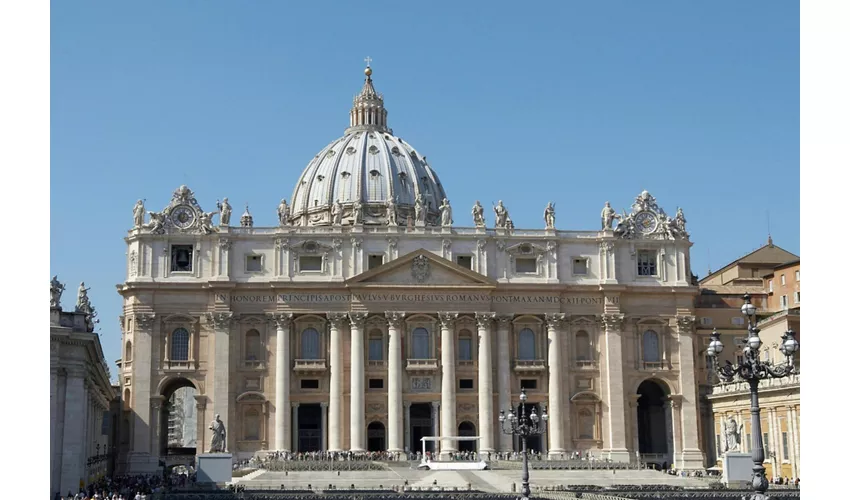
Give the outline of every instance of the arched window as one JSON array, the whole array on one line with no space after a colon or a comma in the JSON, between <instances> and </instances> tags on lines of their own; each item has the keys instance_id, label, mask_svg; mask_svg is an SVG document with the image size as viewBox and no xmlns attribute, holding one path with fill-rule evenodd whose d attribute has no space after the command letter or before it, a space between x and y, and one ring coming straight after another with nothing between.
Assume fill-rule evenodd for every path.
<instances>
[{"instance_id":1,"label":"arched window","mask_svg":"<svg viewBox=\"0 0 850 500\"><path fill-rule=\"evenodd\" d=\"M260 361L263 359L262 352L262 346L260 334L257 330L253 329L246 332L245 343L245 360L250 361Z\"/></svg>"},{"instance_id":2,"label":"arched window","mask_svg":"<svg viewBox=\"0 0 850 500\"><path fill-rule=\"evenodd\" d=\"M590 338L587 332L582 330L576 333L576 359L579 361L592 361Z\"/></svg>"},{"instance_id":3,"label":"arched window","mask_svg":"<svg viewBox=\"0 0 850 500\"><path fill-rule=\"evenodd\" d=\"M473 337L471 331L463 329L459 333L458 344L457 359L460 361L473 361Z\"/></svg>"},{"instance_id":4,"label":"arched window","mask_svg":"<svg viewBox=\"0 0 850 500\"><path fill-rule=\"evenodd\" d=\"M178 328L172 333L171 346L171 361L188 361L189 357L189 332L183 328Z\"/></svg>"},{"instance_id":5,"label":"arched window","mask_svg":"<svg viewBox=\"0 0 850 500\"><path fill-rule=\"evenodd\" d=\"M518 360L536 360L536 355L535 334L530 328L523 328L519 334L519 353Z\"/></svg>"},{"instance_id":6,"label":"arched window","mask_svg":"<svg viewBox=\"0 0 850 500\"><path fill-rule=\"evenodd\" d=\"M652 330L646 330L643 335L643 362L656 363L661 361L659 341L658 334Z\"/></svg>"},{"instance_id":7,"label":"arched window","mask_svg":"<svg viewBox=\"0 0 850 500\"><path fill-rule=\"evenodd\" d=\"M244 439L248 441L256 441L260 440L260 414L258 410L252 408L245 412L245 434Z\"/></svg>"},{"instance_id":8,"label":"arched window","mask_svg":"<svg viewBox=\"0 0 850 500\"><path fill-rule=\"evenodd\" d=\"M429 333L427 329L421 327L414 329L412 336L413 343L412 344L413 350L412 355L412 359L430 359L430 350Z\"/></svg>"},{"instance_id":9,"label":"arched window","mask_svg":"<svg viewBox=\"0 0 850 500\"><path fill-rule=\"evenodd\" d=\"M132 357L132 345L131 341L128 340L125 344L125 353L124 360L127 361L131 361Z\"/></svg>"},{"instance_id":10,"label":"arched window","mask_svg":"<svg viewBox=\"0 0 850 500\"><path fill-rule=\"evenodd\" d=\"M313 328L306 328L301 335L301 359L310 360L320 359L319 352L319 332Z\"/></svg>"},{"instance_id":11,"label":"arched window","mask_svg":"<svg viewBox=\"0 0 850 500\"><path fill-rule=\"evenodd\" d=\"M129 410L130 408L130 398L131 394L129 388L125 388L124 393L123 402L122 400L124 410Z\"/></svg>"},{"instance_id":12,"label":"arched window","mask_svg":"<svg viewBox=\"0 0 850 500\"><path fill-rule=\"evenodd\" d=\"M588 409L582 409L579 413L579 439L595 439L595 420L592 412Z\"/></svg>"}]
</instances>

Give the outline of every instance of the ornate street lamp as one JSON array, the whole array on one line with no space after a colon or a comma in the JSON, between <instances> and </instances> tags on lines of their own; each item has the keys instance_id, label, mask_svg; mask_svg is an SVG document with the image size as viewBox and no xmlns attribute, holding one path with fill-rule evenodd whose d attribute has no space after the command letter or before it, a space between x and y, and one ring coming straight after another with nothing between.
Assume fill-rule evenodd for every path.
<instances>
[{"instance_id":1,"label":"ornate street lamp","mask_svg":"<svg viewBox=\"0 0 850 500\"><path fill-rule=\"evenodd\" d=\"M539 436L545 433L548 418L545 405L542 410L542 415L538 416L534 407L527 414L526 407L527 396L524 387L520 395L520 402L515 413L512 407L508 409L508 415L501 409L499 419L503 432L507 435L519 436L522 443L522 454L523 462L521 496L522 500L529 500L530 494L527 443L527 438L531 436Z\"/></svg>"},{"instance_id":2,"label":"ornate street lamp","mask_svg":"<svg viewBox=\"0 0 850 500\"><path fill-rule=\"evenodd\" d=\"M751 423L753 439L752 459L753 463L753 475L752 484L754 492L747 500L764 500L768 498L765 494L769 486L763 465L765 454L762 438L758 389L760 380L770 378L781 378L798 373L794 365L794 355L800 349L793 330L784 332L779 350L785 356L785 362L775 366L770 361L760 361L759 350L762 344L759 334L760 330L756 326L756 308L752 303L748 293L743 296L744 302L740 312L747 318L749 335L743 353L743 360L737 367L727 360L724 366L718 366L717 357L724 349L716 328L712 333L707 353L711 360L714 370L724 382L732 382L737 376L749 383L751 399Z\"/></svg>"}]
</instances>

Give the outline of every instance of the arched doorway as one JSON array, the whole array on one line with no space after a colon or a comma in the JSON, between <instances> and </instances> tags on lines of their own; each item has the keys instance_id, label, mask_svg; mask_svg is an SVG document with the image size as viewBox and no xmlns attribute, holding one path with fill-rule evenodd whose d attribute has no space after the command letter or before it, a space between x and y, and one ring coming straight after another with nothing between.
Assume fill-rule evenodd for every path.
<instances>
[{"instance_id":1,"label":"arched doorway","mask_svg":"<svg viewBox=\"0 0 850 500\"><path fill-rule=\"evenodd\" d=\"M367 428L367 451L386 451L386 434L385 427L382 422L374 421L369 424Z\"/></svg>"},{"instance_id":2,"label":"arched doorway","mask_svg":"<svg viewBox=\"0 0 850 500\"><path fill-rule=\"evenodd\" d=\"M527 436L526 441L527 451L530 453L544 453L545 451L543 447L545 433L544 436L538 435ZM528 419L533 409L537 415L542 415L541 406L537 403L526 403L525 408L525 415ZM514 451L521 452L522 450L522 442L520 437L513 436ZM519 412L518 408L514 407L513 410L519 417Z\"/></svg>"},{"instance_id":3,"label":"arched doorway","mask_svg":"<svg viewBox=\"0 0 850 500\"><path fill-rule=\"evenodd\" d=\"M159 425L159 436L160 456L165 458L181 456L194 457L198 447L203 448L203 444L197 441L198 414L197 414L195 397L197 393L196 388L192 382L185 378L175 378L163 386L161 393L163 400L160 412Z\"/></svg>"},{"instance_id":4,"label":"arched doorway","mask_svg":"<svg viewBox=\"0 0 850 500\"><path fill-rule=\"evenodd\" d=\"M672 466L672 447L671 443L672 433L671 422L666 403L669 390L664 383L654 380L646 380L639 385L637 392L639 396L638 403L638 442L641 459L649 463L654 463L660 466Z\"/></svg>"},{"instance_id":5,"label":"arched doorway","mask_svg":"<svg viewBox=\"0 0 850 500\"><path fill-rule=\"evenodd\" d=\"M476 436L476 429L474 423L467 421L459 423L458 432L458 436L463 437L471 437ZM458 450L462 452L466 451L471 452L476 451L476 442L471 440L458 441Z\"/></svg>"}]
</instances>

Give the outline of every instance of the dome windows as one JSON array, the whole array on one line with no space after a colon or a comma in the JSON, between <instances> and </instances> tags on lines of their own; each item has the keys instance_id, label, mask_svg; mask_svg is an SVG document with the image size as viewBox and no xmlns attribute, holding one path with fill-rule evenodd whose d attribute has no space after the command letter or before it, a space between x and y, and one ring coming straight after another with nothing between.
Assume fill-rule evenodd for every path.
<instances>
[{"instance_id":1,"label":"dome windows","mask_svg":"<svg viewBox=\"0 0 850 500\"><path fill-rule=\"evenodd\" d=\"M378 170L374 169L369 172L372 177L377 177L381 174L380 173Z\"/></svg>"},{"instance_id":2,"label":"dome windows","mask_svg":"<svg viewBox=\"0 0 850 500\"><path fill-rule=\"evenodd\" d=\"M342 171L340 174L343 179L348 179L351 175L351 173L347 171Z\"/></svg>"},{"instance_id":3,"label":"dome windows","mask_svg":"<svg viewBox=\"0 0 850 500\"><path fill-rule=\"evenodd\" d=\"M329 158L331 158L335 156L335 154L336 154L334 150L330 150L326 153L326 157Z\"/></svg>"},{"instance_id":4,"label":"dome windows","mask_svg":"<svg viewBox=\"0 0 850 500\"><path fill-rule=\"evenodd\" d=\"M323 181L325 177L322 175L318 175L317 177L317 181L320 182L322 182Z\"/></svg>"},{"instance_id":5,"label":"dome windows","mask_svg":"<svg viewBox=\"0 0 850 500\"><path fill-rule=\"evenodd\" d=\"M375 155L376 155L379 153L379 149L375 145L371 145L368 150L370 154Z\"/></svg>"},{"instance_id":6,"label":"dome windows","mask_svg":"<svg viewBox=\"0 0 850 500\"><path fill-rule=\"evenodd\" d=\"M393 147L391 151L392 154L396 156L400 156L400 151L398 147Z\"/></svg>"},{"instance_id":7,"label":"dome windows","mask_svg":"<svg viewBox=\"0 0 850 500\"><path fill-rule=\"evenodd\" d=\"M353 147L349 147L346 149L346 153L349 155L353 155L356 151L357 150Z\"/></svg>"}]
</instances>

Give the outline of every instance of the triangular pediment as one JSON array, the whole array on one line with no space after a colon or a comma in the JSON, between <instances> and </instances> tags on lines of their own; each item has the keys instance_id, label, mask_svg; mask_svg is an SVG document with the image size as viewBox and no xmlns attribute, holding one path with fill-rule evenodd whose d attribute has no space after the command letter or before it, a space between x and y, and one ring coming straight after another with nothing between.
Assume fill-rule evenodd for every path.
<instances>
[{"instance_id":1,"label":"triangular pediment","mask_svg":"<svg viewBox=\"0 0 850 500\"><path fill-rule=\"evenodd\" d=\"M347 285L352 286L383 285L394 286L427 287L456 286L495 287L497 282L487 277L458 265L429 251L420 249L363 273L348 280Z\"/></svg>"}]
</instances>

